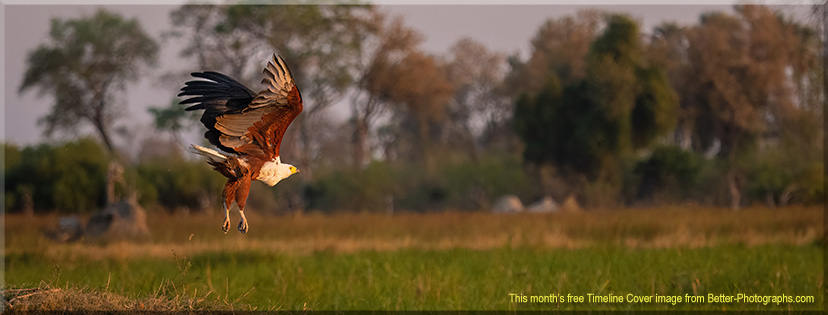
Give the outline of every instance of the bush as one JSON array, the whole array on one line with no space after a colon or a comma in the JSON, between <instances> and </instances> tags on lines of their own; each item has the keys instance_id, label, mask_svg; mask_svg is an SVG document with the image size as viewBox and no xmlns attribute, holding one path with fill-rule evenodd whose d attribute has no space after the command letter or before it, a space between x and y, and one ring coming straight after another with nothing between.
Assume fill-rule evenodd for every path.
<instances>
[{"instance_id":1,"label":"bush","mask_svg":"<svg viewBox=\"0 0 828 315\"><path fill-rule=\"evenodd\" d=\"M347 170L337 170L321 176L306 188L305 196L309 203L309 208L325 211L345 210L378 212L388 210L389 206L399 209L414 211L437 211L447 209L478 210L488 208L493 199L506 194L514 194L526 198L535 194L535 190L525 172L519 159L509 158L489 157L477 162L469 161L438 165L437 176L429 177L420 169L409 164L395 167L385 162L374 162L361 171Z\"/></svg>"},{"instance_id":2,"label":"bush","mask_svg":"<svg viewBox=\"0 0 828 315\"><path fill-rule=\"evenodd\" d=\"M447 192L446 201L452 208L468 210L488 209L492 202L501 196L511 194L516 195L524 201L537 194L536 188L524 170L522 163L519 159L508 157L504 158L494 157L486 157L477 162L465 162L446 166L441 172L441 181Z\"/></svg>"},{"instance_id":3,"label":"bush","mask_svg":"<svg viewBox=\"0 0 828 315\"><path fill-rule=\"evenodd\" d=\"M361 171L347 170L335 170L311 183L305 190L305 196L308 201L308 208L326 211L341 210L364 211L384 211L387 207L387 198L396 195L397 186L395 173L387 163L374 162Z\"/></svg>"},{"instance_id":4,"label":"bush","mask_svg":"<svg viewBox=\"0 0 828 315\"><path fill-rule=\"evenodd\" d=\"M40 212L56 210L67 213L80 213L94 211L104 207L106 200L106 182L109 159L103 148L93 139L86 138L58 145L41 144L20 150L10 145L5 145L4 152L10 158L5 166L5 185L6 208L11 212L21 210L28 194L33 202L34 210ZM179 156L169 156L162 159L152 160L133 166L125 165L125 179L129 187L137 191L140 203L145 207L160 206L171 211L182 207L194 210L199 210L207 206L217 205L225 179L200 160L187 160ZM116 193L120 196L127 196L120 185L116 185Z\"/></svg>"},{"instance_id":5,"label":"bush","mask_svg":"<svg viewBox=\"0 0 828 315\"><path fill-rule=\"evenodd\" d=\"M6 165L5 182L5 194L18 202L7 209L18 210L22 207L23 194L30 194L35 211L86 212L96 210L105 204L105 184L108 161L106 153L94 140L86 138L56 146L45 144L24 148L19 154L19 161ZM7 144L5 152L14 152L17 148L10 148Z\"/></svg>"},{"instance_id":6,"label":"bush","mask_svg":"<svg viewBox=\"0 0 828 315\"><path fill-rule=\"evenodd\" d=\"M640 201L671 202L680 202L693 197L693 193L699 186L701 173L706 164L704 157L692 151L686 151L674 146L661 146L654 149L650 157L637 163L633 171L634 177L638 182L635 199Z\"/></svg>"},{"instance_id":7,"label":"bush","mask_svg":"<svg viewBox=\"0 0 828 315\"><path fill-rule=\"evenodd\" d=\"M181 208L199 211L206 207L215 206L220 206L220 193L224 186L226 179L201 160L187 160L181 157L168 157L163 159L157 159L145 162L135 167L135 183L140 195L140 201L146 206L159 205L171 211Z\"/></svg>"},{"instance_id":8,"label":"bush","mask_svg":"<svg viewBox=\"0 0 828 315\"><path fill-rule=\"evenodd\" d=\"M752 155L742 161L743 166L746 170L748 175L745 187L746 195L750 200L768 203L775 205L785 205L794 203L807 204L816 204L824 202L824 166L822 161L814 159L810 160L805 157L798 157L786 152L768 150L759 154Z\"/></svg>"}]
</instances>

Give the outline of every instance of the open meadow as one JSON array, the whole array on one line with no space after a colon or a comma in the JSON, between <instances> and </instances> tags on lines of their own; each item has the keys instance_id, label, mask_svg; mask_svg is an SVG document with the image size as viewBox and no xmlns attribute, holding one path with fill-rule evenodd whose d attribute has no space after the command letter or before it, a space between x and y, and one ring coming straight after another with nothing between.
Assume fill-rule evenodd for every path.
<instances>
[{"instance_id":1,"label":"open meadow","mask_svg":"<svg viewBox=\"0 0 828 315\"><path fill-rule=\"evenodd\" d=\"M425 3L314 1L226 1L173 5L148 0L122 6L94 0L62 5L3 6L5 73L4 132L0 132L4 227L0 315L35 312L236 311L454 310L491 311L756 311L825 312L825 106L828 69L828 6L814 1L746 1L694 1L679 5L651 1L633 5L545 1L527 5L495 0L492 5L468 5L465 0L437 6ZM247 223L233 209L228 234L222 233L223 206L247 209Z\"/></svg>"},{"instance_id":2,"label":"open meadow","mask_svg":"<svg viewBox=\"0 0 828 315\"><path fill-rule=\"evenodd\" d=\"M752 208L739 211L689 207L634 209L542 214L500 214L461 212L422 214L308 214L289 216L260 216L250 212L250 234L241 235L233 229L225 236L220 229L221 215L177 216L149 213L151 239L138 242L83 242L60 245L42 236L44 230L54 227L58 218L5 215L5 296L8 309L158 310L215 309L256 310L593 310L823 310L823 211L820 207ZM728 296L750 295L750 300L726 301ZM698 295L703 302L686 300Z\"/></svg>"}]
</instances>

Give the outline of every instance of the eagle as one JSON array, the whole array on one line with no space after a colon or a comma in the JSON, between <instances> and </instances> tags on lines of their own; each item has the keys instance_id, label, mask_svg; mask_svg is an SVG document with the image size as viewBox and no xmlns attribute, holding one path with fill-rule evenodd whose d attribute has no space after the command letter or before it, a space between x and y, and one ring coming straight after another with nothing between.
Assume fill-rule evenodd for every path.
<instances>
[{"instance_id":1,"label":"eagle","mask_svg":"<svg viewBox=\"0 0 828 315\"><path fill-rule=\"evenodd\" d=\"M186 108L185 111L204 110L200 120L207 129L204 136L210 143L227 154L223 154L212 149L193 144L192 148L194 153L204 156L213 168L228 179L222 191L222 204L225 214L222 228L226 235L230 227L229 210L234 200L237 204L240 216L238 230L245 235L249 228L244 211L252 180L260 180L271 187L299 171L295 166L280 161L280 147L285 131L291 123L303 110L302 97L290 71L282 58L275 54L263 71L265 89L256 93L229 76L216 72L208 71L191 73L192 76L199 79L186 82L177 96L190 96L179 104L195 104Z\"/></svg>"}]
</instances>

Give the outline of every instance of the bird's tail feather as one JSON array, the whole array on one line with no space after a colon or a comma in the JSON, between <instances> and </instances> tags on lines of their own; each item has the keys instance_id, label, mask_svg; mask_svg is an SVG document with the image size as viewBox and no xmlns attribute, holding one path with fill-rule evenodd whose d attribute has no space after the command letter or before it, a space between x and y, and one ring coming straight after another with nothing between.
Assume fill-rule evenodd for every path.
<instances>
[{"instance_id":1,"label":"bird's tail feather","mask_svg":"<svg viewBox=\"0 0 828 315\"><path fill-rule=\"evenodd\" d=\"M203 156L207 158L210 162L214 163L218 163L223 162L227 160L228 156L222 154L214 150L204 147L198 145L192 144L192 152Z\"/></svg>"}]
</instances>

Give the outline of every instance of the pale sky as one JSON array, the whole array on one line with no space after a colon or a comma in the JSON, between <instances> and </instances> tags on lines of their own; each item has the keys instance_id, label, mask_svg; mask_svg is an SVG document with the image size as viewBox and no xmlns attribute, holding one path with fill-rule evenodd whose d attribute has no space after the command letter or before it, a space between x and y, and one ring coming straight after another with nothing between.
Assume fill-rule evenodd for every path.
<instances>
[{"instance_id":1,"label":"pale sky","mask_svg":"<svg viewBox=\"0 0 828 315\"><path fill-rule=\"evenodd\" d=\"M76 18L91 14L99 7L119 13L128 18L137 18L147 32L161 43L159 63L139 82L127 89L125 115L115 125L125 127L134 132L150 131L152 122L146 108L152 106L167 106L180 86L158 86L156 82L159 75L171 70L196 71L193 61L178 58L182 44L178 42L160 42L161 33L171 28L169 13L178 6L155 5L5 5L3 62L4 116L0 140L26 145L43 142L42 131L36 121L50 110L53 101L49 96L38 97L36 88L19 95L18 90L21 83L27 54L46 40L51 18ZM453 43L466 36L483 43L491 50L509 54L520 53L524 59L529 52L529 42L541 24L548 19L574 14L578 10L587 8L627 13L643 22L642 30L649 32L654 26L666 21L673 21L686 25L696 23L701 13L713 11L732 11L731 7L723 5L617 5L613 6L535 5L510 6L504 5L465 5L435 6L413 5L385 5L381 9L403 16L407 24L425 36L424 49L434 54L444 54ZM346 104L338 104L338 108L331 108L331 115L344 118L347 112ZM124 144L123 139L116 135L116 143ZM202 131L198 130L188 137L197 137Z\"/></svg>"}]
</instances>

